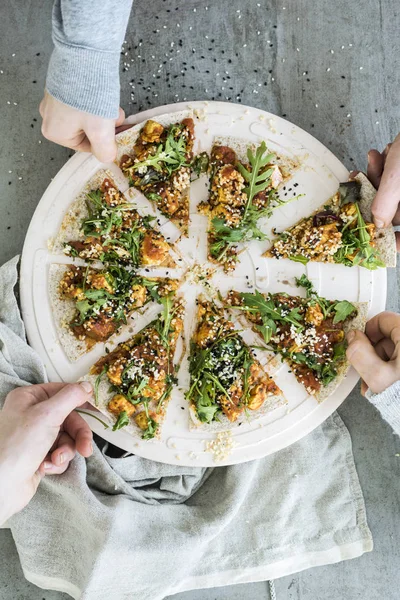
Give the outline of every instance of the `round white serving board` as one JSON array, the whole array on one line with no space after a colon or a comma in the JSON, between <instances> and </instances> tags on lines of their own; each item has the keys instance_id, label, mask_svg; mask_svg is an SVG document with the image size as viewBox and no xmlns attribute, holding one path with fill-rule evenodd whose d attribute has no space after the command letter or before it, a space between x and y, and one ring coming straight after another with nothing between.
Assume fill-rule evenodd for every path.
<instances>
[{"instance_id":1,"label":"round white serving board","mask_svg":"<svg viewBox=\"0 0 400 600\"><path fill-rule=\"evenodd\" d=\"M160 440L145 442L122 431L113 432L91 417L85 417L95 433L122 449L150 459L171 464L197 466L209 466L233 464L259 458L277 451L297 441L323 422L343 402L358 380L357 374L352 369L334 394L320 404L306 393L285 366L272 361L268 368L288 400L288 405L277 409L270 414L231 430L235 446L226 460L216 464L212 454L205 449L207 440L214 439L216 434L189 430L189 410L183 394L177 389L170 401ZM128 121L134 124L162 115L193 109L196 117L197 151L209 150L214 136L235 136L258 144L264 139L270 149L300 160L301 166L279 195L286 200L295 193L303 196L276 210L265 229L268 234L274 226L280 230L294 223L321 205L336 191L339 182L347 180L348 171L327 148L307 133L286 120L264 111L236 104L200 101L159 107L131 117ZM32 219L25 241L22 258L20 285L22 311L29 342L42 358L50 380L75 381L87 372L92 364L105 352L102 343L74 364L68 361L58 341L47 292L49 264L67 262L71 259L52 255L48 249L48 241L56 235L66 210L90 177L100 168L110 168L115 174L123 192L128 187L116 165L102 165L91 155L78 153L69 160L50 184L39 203ZM264 259L260 256L269 243L254 242L242 256L241 264L232 276L214 274L212 283L223 292L233 287L242 291L255 286L262 291L300 293L294 284L294 277L305 273L313 282L319 294L328 298L370 302L369 317L385 309L386 293L386 269L370 272L364 269L314 263L304 265L283 260ZM205 177L191 185L191 222L189 240L181 243L180 249L188 265L206 263L205 233L206 220L194 212L197 202L205 199L207 190ZM186 283L187 312L186 331L189 336L194 319L194 298L200 287ZM151 306L120 338L144 326L157 311ZM187 381L187 370L183 368L178 380L183 387ZM250 332L245 332L245 340L252 342ZM146 201L139 196L135 202L145 205Z\"/></svg>"}]
</instances>

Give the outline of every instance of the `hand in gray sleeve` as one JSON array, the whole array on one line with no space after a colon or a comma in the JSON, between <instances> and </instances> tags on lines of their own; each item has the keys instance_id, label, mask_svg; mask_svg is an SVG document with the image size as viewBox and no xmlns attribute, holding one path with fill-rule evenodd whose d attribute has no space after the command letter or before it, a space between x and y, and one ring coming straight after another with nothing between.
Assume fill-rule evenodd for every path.
<instances>
[{"instance_id":1,"label":"hand in gray sleeve","mask_svg":"<svg viewBox=\"0 0 400 600\"><path fill-rule=\"evenodd\" d=\"M397 435L400 435L400 381L397 381L390 386L381 393L375 394L368 390L366 396L370 401L378 410L384 419L390 424Z\"/></svg>"},{"instance_id":2,"label":"hand in gray sleeve","mask_svg":"<svg viewBox=\"0 0 400 600\"><path fill-rule=\"evenodd\" d=\"M118 115L120 94L119 69L120 53L133 0L56 0L53 10L53 40L55 47L50 60L46 84L47 91L60 102L82 111L105 118L116 119Z\"/></svg>"}]
</instances>

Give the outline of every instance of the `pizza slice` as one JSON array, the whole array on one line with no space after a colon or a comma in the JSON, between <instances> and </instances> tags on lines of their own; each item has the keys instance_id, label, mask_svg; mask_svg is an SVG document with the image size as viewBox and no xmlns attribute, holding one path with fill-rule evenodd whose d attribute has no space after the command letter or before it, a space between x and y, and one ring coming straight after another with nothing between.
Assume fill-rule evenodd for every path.
<instances>
[{"instance_id":1,"label":"pizza slice","mask_svg":"<svg viewBox=\"0 0 400 600\"><path fill-rule=\"evenodd\" d=\"M115 263L127 265L132 267L151 266L172 267L176 266L171 254L172 247L152 225L154 217L148 216L142 217L120 191L108 173L101 171L95 175L75 201L65 217L52 249L55 253L62 251L68 256L81 258L88 261L98 260L104 263Z\"/></svg>"},{"instance_id":2,"label":"pizza slice","mask_svg":"<svg viewBox=\"0 0 400 600\"><path fill-rule=\"evenodd\" d=\"M200 300L198 306L197 327L191 343L189 362L190 386L186 396L191 404L191 412L197 425L220 423L226 429L226 420L231 423L248 418L252 412L257 417L285 402L282 392L265 371L250 349L243 340L233 323L225 318L223 312L214 303Z\"/></svg>"},{"instance_id":3,"label":"pizza slice","mask_svg":"<svg viewBox=\"0 0 400 600\"><path fill-rule=\"evenodd\" d=\"M162 299L163 310L160 316L131 338L117 346L114 350L97 361L83 379L91 382L95 391L93 402L96 408L114 421L113 431L124 427L129 432L135 434L141 433L141 437L146 440L159 437L161 426L176 378L177 367L174 361L178 340L183 327L183 304L178 300L174 301L168 296Z\"/></svg>"},{"instance_id":4,"label":"pizza slice","mask_svg":"<svg viewBox=\"0 0 400 600\"><path fill-rule=\"evenodd\" d=\"M138 136L133 131L131 147L127 154L122 155L119 164L122 171L129 179L130 184L139 190L169 219L187 235L189 212L189 193L191 173L191 166L193 159L194 129L194 123L192 118L186 118L179 122L165 126L153 120L148 120L141 129ZM127 145L129 132L127 132L124 139Z\"/></svg>"},{"instance_id":5,"label":"pizza slice","mask_svg":"<svg viewBox=\"0 0 400 600\"><path fill-rule=\"evenodd\" d=\"M160 303L164 297L174 293L181 282L176 279L145 278L127 270L123 266L114 264L100 270L76 265L70 266L51 264L49 274L49 294L60 342L69 360L75 361L83 354L91 350L97 343L106 341L120 329L130 315L138 311L151 301Z\"/></svg>"},{"instance_id":6,"label":"pizza slice","mask_svg":"<svg viewBox=\"0 0 400 600\"><path fill-rule=\"evenodd\" d=\"M350 366L346 359L346 332L353 328L361 329L365 327L368 303L351 303L345 300L340 301L328 300L317 295L310 281L304 275L295 281L298 286L306 288L307 294L306 298L280 293L242 293L233 291L228 294L227 300L230 305L241 310L252 325L254 330L272 350L281 356L289 365L296 378L306 389L308 393L315 396L321 401L332 393L344 378Z\"/></svg>"},{"instance_id":7,"label":"pizza slice","mask_svg":"<svg viewBox=\"0 0 400 600\"><path fill-rule=\"evenodd\" d=\"M364 175L360 174L354 180L341 184L337 193L309 217L304 218L296 224L279 234L265 256L279 259L284 258L305 264L310 261L334 263L349 266L357 265L372 270L382 267L396 266L396 246L393 228L377 229L372 222L371 207L376 191Z\"/></svg>"},{"instance_id":8,"label":"pizza slice","mask_svg":"<svg viewBox=\"0 0 400 600\"><path fill-rule=\"evenodd\" d=\"M288 178L295 165L287 159L278 158L275 154L268 152L264 141L253 153L253 148L247 147L247 160L240 161L235 150L227 145L213 145L209 166L210 184L208 201L199 206L200 210L209 217L208 247L209 259L223 266L226 273L235 268L238 258L238 244L253 240L263 240L267 237L259 227L258 222L261 218L271 216L273 208L283 203L278 197L276 192L281 183Z\"/></svg>"}]
</instances>

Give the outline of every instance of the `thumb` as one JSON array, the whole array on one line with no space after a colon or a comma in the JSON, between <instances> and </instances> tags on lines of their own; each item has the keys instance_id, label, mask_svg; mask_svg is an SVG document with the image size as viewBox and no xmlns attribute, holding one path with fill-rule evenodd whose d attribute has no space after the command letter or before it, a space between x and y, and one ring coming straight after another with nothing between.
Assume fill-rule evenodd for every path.
<instances>
[{"instance_id":1,"label":"thumb","mask_svg":"<svg viewBox=\"0 0 400 600\"><path fill-rule=\"evenodd\" d=\"M75 384L68 384L62 389L49 399L42 402L37 405L37 409L40 413L42 418L46 419L51 426L60 426L70 413L76 408L89 401L93 392L93 389L90 383L85 381Z\"/></svg>"},{"instance_id":2,"label":"thumb","mask_svg":"<svg viewBox=\"0 0 400 600\"><path fill-rule=\"evenodd\" d=\"M92 152L100 162L112 162L116 157L117 151L117 147L115 139L115 120L107 119L101 119L86 132L86 134L90 142Z\"/></svg>"},{"instance_id":3,"label":"thumb","mask_svg":"<svg viewBox=\"0 0 400 600\"><path fill-rule=\"evenodd\" d=\"M346 353L348 360L368 386L373 393L379 393L385 389L397 379L394 369L393 363L383 361L377 354L367 336L362 331L354 330L349 332L347 336L348 346Z\"/></svg>"},{"instance_id":4,"label":"thumb","mask_svg":"<svg viewBox=\"0 0 400 600\"><path fill-rule=\"evenodd\" d=\"M375 223L379 227L385 227L389 226L397 210L400 200L400 136L397 136L389 151L386 159L382 176L380 182L378 191L372 204L371 208Z\"/></svg>"}]
</instances>

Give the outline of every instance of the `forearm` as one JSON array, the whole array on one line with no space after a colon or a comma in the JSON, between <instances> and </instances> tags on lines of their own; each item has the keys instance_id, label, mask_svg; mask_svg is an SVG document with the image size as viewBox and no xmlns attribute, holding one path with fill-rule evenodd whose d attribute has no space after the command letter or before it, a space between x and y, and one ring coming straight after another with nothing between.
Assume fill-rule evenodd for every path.
<instances>
[{"instance_id":1,"label":"forearm","mask_svg":"<svg viewBox=\"0 0 400 600\"><path fill-rule=\"evenodd\" d=\"M378 394L373 394L368 390L366 395L372 404L376 407L383 417L391 426L397 435L400 435L400 381L397 381L382 392Z\"/></svg>"},{"instance_id":2,"label":"forearm","mask_svg":"<svg viewBox=\"0 0 400 600\"><path fill-rule=\"evenodd\" d=\"M76 109L106 118L118 118L120 85L119 80L119 67L120 53L133 0L56 0L53 10L53 39L55 47L50 60L46 84L48 92L58 100Z\"/></svg>"}]
</instances>

